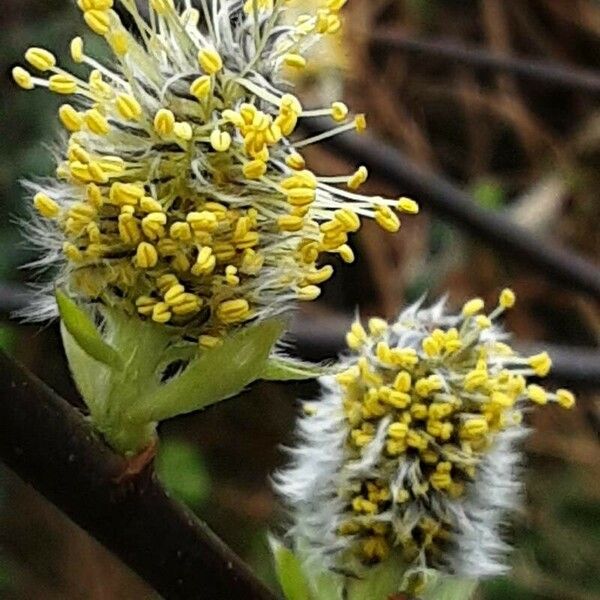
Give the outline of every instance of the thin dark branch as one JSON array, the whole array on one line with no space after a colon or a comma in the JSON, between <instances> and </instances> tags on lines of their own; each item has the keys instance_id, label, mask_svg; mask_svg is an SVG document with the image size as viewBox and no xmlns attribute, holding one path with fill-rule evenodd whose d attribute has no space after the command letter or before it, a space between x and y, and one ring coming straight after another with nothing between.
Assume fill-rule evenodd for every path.
<instances>
[{"instance_id":1,"label":"thin dark branch","mask_svg":"<svg viewBox=\"0 0 600 600\"><path fill-rule=\"evenodd\" d=\"M219 600L232 599L274 600L275 596L262 584L227 546L188 510L169 497L148 467L139 475L122 483L115 483L127 468L124 459L113 453L95 434L80 413L5 354L0 351L0 458L19 475L119 557L168 600Z\"/></svg>"},{"instance_id":2,"label":"thin dark branch","mask_svg":"<svg viewBox=\"0 0 600 600\"><path fill-rule=\"evenodd\" d=\"M552 281L565 285L574 290L588 294L597 300L600 299L600 270L592 263L555 242L547 241L520 226L501 214L487 210L477 205L473 199L446 179L421 167L393 146L368 135L346 133L329 139L325 142L329 147L355 163L367 165L372 173L393 184L404 194L414 197L423 207L454 223L466 232L497 251L507 259L527 265ZM314 118L303 122L303 129L311 134L321 133L329 128L329 123L325 120Z\"/></svg>"},{"instance_id":3,"label":"thin dark branch","mask_svg":"<svg viewBox=\"0 0 600 600\"><path fill-rule=\"evenodd\" d=\"M559 65L549 61L515 58L504 55L491 53L480 48L472 48L451 40L428 40L410 37L394 29L379 29L373 35L373 43L377 46L398 49L412 54L428 56L436 60L466 65L472 67L510 73L525 78L557 86L570 88L595 94L600 94L600 74L571 65Z\"/></svg>"}]
</instances>

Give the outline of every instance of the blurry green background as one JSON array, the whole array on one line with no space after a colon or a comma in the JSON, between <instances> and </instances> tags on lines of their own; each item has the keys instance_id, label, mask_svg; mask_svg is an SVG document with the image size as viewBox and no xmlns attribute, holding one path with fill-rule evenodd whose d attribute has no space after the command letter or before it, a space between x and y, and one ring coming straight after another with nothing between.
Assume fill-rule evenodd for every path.
<instances>
[{"instance_id":1,"label":"blurry green background","mask_svg":"<svg viewBox=\"0 0 600 600\"><path fill-rule=\"evenodd\" d=\"M599 255L600 112L597 98L583 92L550 87L383 49L373 43L382 26L416 37L449 38L488 50L599 69L600 7L590 0L350 0L347 9L348 38L318 49L313 60L320 68L299 85L307 104L332 89L340 90L354 109L368 112L373 132L395 144L418 162L451 178L473 194L474 200L491 211L508 211L520 225L568 245L597 262ZM458 304L472 293L492 298L503 285L512 284L522 301L508 321L520 338L583 346L596 346L600 337L598 306L496 257L494 252L461 236L460 232L426 213L404 225L402 235L383 237L367 226L358 239L359 260L354 268L341 267L322 298L302 316L334 324L358 305L365 314L393 315L401 305L425 291L449 289L451 302ZM267 476L286 459L279 445L291 442L297 399L314 395L314 385L258 385L240 397L203 412L164 425L157 467L166 485L214 528L264 578L275 586L265 534L281 517ZM600 597L600 462L598 394L586 389L572 415L549 409L535 417L536 431L528 443L527 506L513 527L516 546L512 576L485 584L481 599L590 600ZM10 71L29 45L47 46L66 60L69 40L82 30L79 13L68 0L3 0L0 15L0 68L2 99L0 106L0 282L23 282L27 276L17 268L29 256L14 223L26 203L19 181L25 176L51 174L53 167L48 148L55 138L59 99L41 91L23 92L10 82ZM156 597L135 576L12 474L0 468L0 599L140 599ZM79 404L61 353L55 324L44 328L21 325L3 316L0 325L0 343L75 404ZM333 172L358 166L316 149L308 159ZM375 180L368 185L374 193L386 189ZM328 352L316 347L311 354L323 358Z\"/></svg>"}]
</instances>

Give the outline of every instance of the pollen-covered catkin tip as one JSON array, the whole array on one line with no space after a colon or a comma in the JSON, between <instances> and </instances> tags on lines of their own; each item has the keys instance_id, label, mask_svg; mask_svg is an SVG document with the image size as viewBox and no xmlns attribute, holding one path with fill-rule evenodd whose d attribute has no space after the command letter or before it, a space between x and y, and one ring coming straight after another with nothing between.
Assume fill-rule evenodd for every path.
<instances>
[{"instance_id":1,"label":"pollen-covered catkin tip","mask_svg":"<svg viewBox=\"0 0 600 600\"><path fill-rule=\"evenodd\" d=\"M320 177L307 168L300 149L337 133L366 130L365 115L352 115L344 102L334 101L324 108L306 109L295 95L282 88L282 70L306 66L310 46L340 29L343 0L328 0L324 7L304 13L293 25L286 24L287 3L283 0L214 1L193 9L187 1L151 0L143 15L135 2L120 0L77 0L86 25L106 43L113 56L108 60L94 57L80 35L69 43L70 57L87 75L74 75L46 48L32 47L24 55L34 74L22 67L13 69L13 78L22 89L44 88L67 97L57 115L69 138L60 149L55 183L32 184L36 214L30 226L30 238L45 256L44 267L55 265L55 280L48 282L48 292L58 284L81 301L106 304L141 319L180 329L205 347L239 325L285 313L298 300L311 301L320 295L320 286L333 274L325 255L338 255L346 264L355 260L348 237L359 229L363 217L375 219L385 231L396 232L400 227L399 213L414 214L419 210L414 200L364 196L357 191L369 175L364 165L350 175ZM316 116L330 116L333 128L325 134L303 139L296 132L299 120ZM129 14L126 26L118 14Z\"/></svg>"},{"instance_id":2,"label":"pollen-covered catkin tip","mask_svg":"<svg viewBox=\"0 0 600 600\"><path fill-rule=\"evenodd\" d=\"M299 443L292 453L292 464L275 477L278 491L291 510L293 525L288 535L304 561L318 571L325 566L333 572L352 572L366 577L372 566L386 560L396 561L397 568L424 572L428 568L473 579L503 573L507 547L500 535L501 524L519 501L519 455L516 445L526 433L522 423L524 413L535 405L553 403L571 409L576 400L569 390L549 391L526 380L548 374L551 362L547 352L526 358L510 347L496 321L501 313L515 304L515 294L507 288L501 292L497 307L485 316L483 299L470 299L458 315L447 314L442 301L428 309L417 304L404 311L393 324L373 317L366 328L356 320L346 337L349 353L340 362L338 376L322 378L324 392L320 402L312 402L299 423Z\"/></svg>"}]
</instances>

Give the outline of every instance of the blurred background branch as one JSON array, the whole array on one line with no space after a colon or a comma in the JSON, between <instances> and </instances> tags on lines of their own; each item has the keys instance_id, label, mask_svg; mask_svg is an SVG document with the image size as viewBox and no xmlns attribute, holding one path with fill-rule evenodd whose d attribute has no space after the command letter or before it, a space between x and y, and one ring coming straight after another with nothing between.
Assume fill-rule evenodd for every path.
<instances>
[{"instance_id":1,"label":"blurred background branch","mask_svg":"<svg viewBox=\"0 0 600 600\"><path fill-rule=\"evenodd\" d=\"M452 40L410 37L401 31L389 28L380 28L374 32L372 37L374 45L399 50L419 56L423 55L455 66L459 64L474 68L507 73L553 86L565 87L592 94L600 94L600 74L594 71L580 69L571 65L560 65L549 61L521 59L497 53L489 52L482 48L465 46Z\"/></svg>"}]
</instances>

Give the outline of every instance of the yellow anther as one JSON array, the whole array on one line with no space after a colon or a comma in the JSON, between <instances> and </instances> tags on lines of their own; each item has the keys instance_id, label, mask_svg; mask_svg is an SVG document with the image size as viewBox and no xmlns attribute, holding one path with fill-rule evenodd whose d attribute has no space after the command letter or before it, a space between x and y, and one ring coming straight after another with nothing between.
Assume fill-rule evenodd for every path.
<instances>
[{"instance_id":1,"label":"yellow anther","mask_svg":"<svg viewBox=\"0 0 600 600\"><path fill-rule=\"evenodd\" d=\"M356 132L360 134L365 132L367 127L366 116L363 114L357 114L354 120L354 125Z\"/></svg>"},{"instance_id":2,"label":"yellow anther","mask_svg":"<svg viewBox=\"0 0 600 600\"><path fill-rule=\"evenodd\" d=\"M262 11L271 11L273 8L273 4L274 0L246 0L243 7L244 12L249 15L253 15L255 10Z\"/></svg>"},{"instance_id":3,"label":"yellow anther","mask_svg":"<svg viewBox=\"0 0 600 600\"><path fill-rule=\"evenodd\" d=\"M366 499L361 496L353 498L352 504L353 510L358 513L369 514L377 514L378 510L377 504Z\"/></svg>"},{"instance_id":4,"label":"yellow anther","mask_svg":"<svg viewBox=\"0 0 600 600\"><path fill-rule=\"evenodd\" d=\"M124 161L121 157L115 156L104 156L96 161L102 170L107 173L114 176L123 174L125 170L126 166Z\"/></svg>"},{"instance_id":5,"label":"yellow anther","mask_svg":"<svg viewBox=\"0 0 600 600\"><path fill-rule=\"evenodd\" d=\"M94 182L103 184L108 182L109 178L107 174L104 170L99 162L95 161L90 161L88 168L89 173L91 178Z\"/></svg>"},{"instance_id":6,"label":"yellow anther","mask_svg":"<svg viewBox=\"0 0 600 600\"><path fill-rule=\"evenodd\" d=\"M123 242L129 245L135 245L139 243L141 239L141 232L137 220L130 213L122 213L118 219L118 228L120 237Z\"/></svg>"},{"instance_id":7,"label":"yellow anther","mask_svg":"<svg viewBox=\"0 0 600 600\"><path fill-rule=\"evenodd\" d=\"M548 395L546 391L540 385L532 384L527 387L527 397L533 402L540 405L545 405L548 400Z\"/></svg>"},{"instance_id":8,"label":"yellow anther","mask_svg":"<svg viewBox=\"0 0 600 600\"><path fill-rule=\"evenodd\" d=\"M474 298L464 303L462 310L462 315L465 317L472 317L484 309L485 305L484 301L480 298Z\"/></svg>"},{"instance_id":9,"label":"yellow anther","mask_svg":"<svg viewBox=\"0 0 600 600\"><path fill-rule=\"evenodd\" d=\"M393 385L396 390L400 392L406 393L410 391L412 384L412 379L410 374L406 371L400 371L397 375L394 381Z\"/></svg>"},{"instance_id":10,"label":"yellow anther","mask_svg":"<svg viewBox=\"0 0 600 600\"><path fill-rule=\"evenodd\" d=\"M97 10L88 10L84 12L84 19L89 28L97 34L100 35L105 35L109 32L110 26L110 16L107 10Z\"/></svg>"},{"instance_id":11,"label":"yellow anther","mask_svg":"<svg viewBox=\"0 0 600 600\"><path fill-rule=\"evenodd\" d=\"M307 187L298 187L286 190L287 201L293 206L299 206L301 207L309 205L313 203L316 197L316 192L314 189Z\"/></svg>"},{"instance_id":12,"label":"yellow anther","mask_svg":"<svg viewBox=\"0 0 600 600\"><path fill-rule=\"evenodd\" d=\"M193 81L190 87L190 93L194 96L199 100L203 100L209 97L211 93L212 89L212 78L208 75L202 75ZM235 114L234 111L229 111Z\"/></svg>"},{"instance_id":13,"label":"yellow anther","mask_svg":"<svg viewBox=\"0 0 600 600\"><path fill-rule=\"evenodd\" d=\"M476 315L475 318L475 322L477 326L481 329L488 329L492 326L492 322L490 318L485 315Z\"/></svg>"},{"instance_id":14,"label":"yellow anther","mask_svg":"<svg viewBox=\"0 0 600 600\"><path fill-rule=\"evenodd\" d=\"M316 285L321 284L330 279L334 272L334 268L330 265L326 265L322 267L322 268L310 273L307 273L304 278L304 281L309 284L313 284Z\"/></svg>"},{"instance_id":15,"label":"yellow anther","mask_svg":"<svg viewBox=\"0 0 600 600\"><path fill-rule=\"evenodd\" d=\"M441 490L448 490L452 484L452 480L451 475L445 472L436 471L429 476L429 481L434 489Z\"/></svg>"},{"instance_id":16,"label":"yellow anther","mask_svg":"<svg viewBox=\"0 0 600 600\"><path fill-rule=\"evenodd\" d=\"M282 188L289 190L299 187L305 187L314 190L316 190L318 183L317 179L312 171L306 170L302 170L297 172L293 175L282 180L281 183Z\"/></svg>"},{"instance_id":17,"label":"yellow anther","mask_svg":"<svg viewBox=\"0 0 600 600\"><path fill-rule=\"evenodd\" d=\"M408 446L423 451L427 449L428 445L428 441L426 437L415 430L409 430L409 431L406 437L406 442Z\"/></svg>"},{"instance_id":18,"label":"yellow anther","mask_svg":"<svg viewBox=\"0 0 600 600\"><path fill-rule=\"evenodd\" d=\"M218 319L227 324L231 324L247 320L251 315L249 303L244 299L237 299L233 300L230 300L220 303L216 311Z\"/></svg>"},{"instance_id":19,"label":"yellow anther","mask_svg":"<svg viewBox=\"0 0 600 600\"><path fill-rule=\"evenodd\" d=\"M152 320L158 323L167 323L171 319L172 315L170 308L168 304L164 302L157 302L154 306L152 312Z\"/></svg>"},{"instance_id":20,"label":"yellow anther","mask_svg":"<svg viewBox=\"0 0 600 600\"><path fill-rule=\"evenodd\" d=\"M112 184L109 194L109 197L112 202L119 205L129 205L136 206L140 200L144 195L144 188L138 184L132 184L117 182Z\"/></svg>"},{"instance_id":21,"label":"yellow anther","mask_svg":"<svg viewBox=\"0 0 600 600\"><path fill-rule=\"evenodd\" d=\"M62 248L63 252L68 259L73 262L80 262L84 259L82 252L73 244L69 242L65 242Z\"/></svg>"},{"instance_id":22,"label":"yellow anther","mask_svg":"<svg viewBox=\"0 0 600 600\"><path fill-rule=\"evenodd\" d=\"M477 389L486 385L489 379L487 371L482 369L474 369L465 376L463 385L466 391L471 392Z\"/></svg>"},{"instance_id":23,"label":"yellow anther","mask_svg":"<svg viewBox=\"0 0 600 600\"><path fill-rule=\"evenodd\" d=\"M192 274L196 276L208 275L214 271L216 264L216 258L211 247L207 246L200 248L195 264L194 264L191 269Z\"/></svg>"},{"instance_id":24,"label":"yellow anther","mask_svg":"<svg viewBox=\"0 0 600 600\"><path fill-rule=\"evenodd\" d=\"M385 206L378 206L375 211L375 220L383 229L389 232L394 233L400 229L401 224L398 217L389 207L384 205Z\"/></svg>"},{"instance_id":25,"label":"yellow anther","mask_svg":"<svg viewBox=\"0 0 600 600\"><path fill-rule=\"evenodd\" d=\"M109 124L106 118L96 109L91 109L86 112L84 116L84 121L88 129L93 133L97 135L106 135L110 128Z\"/></svg>"},{"instance_id":26,"label":"yellow anther","mask_svg":"<svg viewBox=\"0 0 600 600\"><path fill-rule=\"evenodd\" d=\"M516 295L510 288L506 288L501 291L499 298L499 304L503 309L508 309L513 307L516 301Z\"/></svg>"},{"instance_id":27,"label":"yellow anther","mask_svg":"<svg viewBox=\"0 0 600 600\"><path fill-rule=\"evenodd\" d=\"M410 395L406 394L408 393L398 391L390 388L385 387L380 389L379 395L382 401L398 409L404 409L410 404L411 400Z\"/></svg>"},{"instance_id":28,"label":"yellow anther","mask_svg":"<svg viewBox=\"0 0 600 600\"><path fill-rule=\"evenodd\" d=\"M72 132L80 131L83 125L84 121L83 117L69 104L63 104L59 109L59 118L66 129ZM89 161L81 161L85 163Z\"/></svg>"},{"instance_id":29,"label":"yellow anther","mask_svg":"<svg viewBox=\"0 0 600 600\"><path fill-rule=\"evenodd\" d=\"M153 268L158 263L158 254L156 248L152 244L145 242L141 242L138 246L136 250L135 262L138 267L144 269Z\"/></svg>"},{"instance_id":30,"label":"yellow anther","mask_svg":"<svg viewBox=\"0 0 600 600\"><path fill-rule=\"evenodd\" d=\"M138 313L149 318L152 314L155 306L158 302L157 300L151 297L147 296L142 296L136 299L136 306Z\"/></svg>"},{"instance_id":31,"label":"yellow anther","mask_svg":"<svg viewBox=\"0 0 600 600\"><path fill-rule=\"evenodd\" d=\"M283 112L281 113L290 112L298 116L302 116L303 108L298 98L292 94L287 93L283 95L280 102L280 110Z\"/></svg>"},{"instance_id":32,"label":"yellow anther","mask_svg":"<svg viewBox=\"0 0 600 600\"><path fill-rule=\"evenodd\" d=\"M256 159L245 164L242 169L243 174L246 179L255 180L259 179L266 173L267 169L267 164L261 160Z\"/></svg>"},{"instance_id":33,"label":"yellow anther","mask_svg":"<svg viewBox=\"0 0 600 600\"><path fill-rule=\"evenodd\" d=\"M175 136L182 140L186 141L190 141L193 136L193 130L191 125L187 122L177 122L174 126L174 132Z\"/></svg>"},{"instance_id":34,"label":"yellow anther","mask_svg":"<svg viewBox=\"0 0 600 600\"><path fill-rule=\"evenodd\" d=\"M130 94L120 94L116 100L116 107L120 115L125 119L131 121L139 121L142 115L142 108L138 101Z\"/></svg>"},{"instance_id":35,"label":"yellow anther","mask_svg":"<svg viewBox=\"0 0 600 600\"><path fill-rule=\"evenodd\" d=\"M543 352L536 355L529 357L528 362L529 366L533 369L536 375L540 377L546 377L550 371L552 364L551 359L547 352Z\"/></svg>"},{"instance_id":36,"label":"yellow anther","mask_svg":"<svg viewBox=\"0 0 600 600\"><path fill-rule=\"evenodd\" d=\"M335 211L334 216L335 220L341 224L344 229L349 232L355 232L359 229L361 224L360 219L356 213L352 210L348 208L343 208Z\"/></svg>"},{"instance_id":37,"label":"yellow anther","mask_svg":"<svg viewBox=\"0 0 600 600\"><path fill-rule=\"evenodd\" d=\"M185 301L185 287L178 283L171 286L164 294L164 301L171 306L175 306Z\"/></svg>"},{"instance_id":38,"label":"yellow anther","mask_svg":"<svg viewBox=\"0 0 600 600\"><path fill-rule=\"evenodd\" d=\"M212 148L218 152L223 152L227 151L230 147L232 142L232 138L228 132L217 129L214 129L211 133L210 137L210 141Z\"/></svg>"},{"instance_id":39,"label":"yellow anther","mask_svg":"<svg viewBox=\"0 0 600 600\"><path fill-rule=\"evenodd\" d=\"M154 120L154 130L162 137L167 137L173 134L176 121L173 112L168 109L162 108L156 114Z\"/></svg>"},{"instance_id":40,"label":"yellow anther","mask_svg":"<svg viewBox=\"0 0 600 600\"><path fill-rule=\"evenodd\" d=\"M390 360L392 364L399 366L403 368L408 368L413 366L417 364L419 360L416 350L407 346L406 348L395 348L391 350L390 356Z\"/></svg>"},{"instance_id":41,"label":"yellow anther","mask_svg":"<svg viewBox=\"0 0 600 600\"><path fill-rule=\"evenodd\" d=\"M216 336L208 335L201 335L198 340L199 346L206 349L214 348L220 346L223 342L222 338Z\"/></svg>"},{"instance_id":42,"label":"yellow anther","mask_svg":"<svg viewBox=\"0 0 600 600\"><path fill-rule=\"evenodd\" d=\"M192 239L192 232L189 224L185 222L174 222L170 227L169 234L174 240L189 241Z\"/></svg>"},{"instance_id":43,"label":"yellow anther","mask_svg":"<svg viewBox=\"0 0 600 600\"><path fill-rule=\"evenodd\" d=\"M26 70L21 67L13 67L12 74L13 80L23 89L28 90L35 88L31 74Z\"/></svg>"},{"instance_id":44,"label":"yellow anther","mask_svg":"<svg viewBox=\"0 0 600 600\"><path fill-rule=\"evenodd\" d=\"M240 268L240 272L249 275L255 275L262 269L264 262L264 258L261 254L250 248L244 250L242 257L242 262ZM219 260L229 260L235 256L235 252L234 252L226 258ZM216 250L216 243L215 248Z\"/></svg>"},{"instance_id":45,"label":"yellow anther","mask_svg":"<svg viewBox=\"0 0 600 600\"><path fill-rule=\"evenodd\" d=\"M340 256L345 263L350 264L354 262L355 258L354 253L351 247L346 244L342 244L337 250Z\"/></svg>"},{"instance_id":46,"label":"yellow anther","mask_svg":"<svg viewBox=\"0 0 600 600\"><path fill-rule=\"evenodd\" d=\"M164 15L174 8L173 0L151 0L151 7L156 13L160 15Z\"/></svg>"},{"instance_id":47,"label":"yellow anther","mask_svg":"<svg viewBox=\"0 0 600 600\"><path fill-rule=\"evenodd\" d=\"M304 157L298 153L294 153L286 156L286 165L292 169L297 170L301 170L305 168L306 164Z\"/></svg>"},{"instance_id":48,"label":"yellow anther","mask_svg":"<svg viewBox=\"0 0 600 600\"><path fill-rule=\"evenodd\" d=\"M80 161L71 161L69 164L69 171L72 176L80 181L85 183L90 182L94 179L93 178L90 173L88 164L81 163Z\"/></svg>"},{"instance_id":49,"label":"yellow anther","mask_svg":"<svg viewBox=\"0 0 600 600\"><path fill-rule=\"evenodd\" d=\"M352 345L348 344L352 349L356 349L366 342L368 338L367 334L362 324L357 321L355 321L351 326L346 339L349 341L349 336L353 336L350 338L353 340L358 340L358 345L350 346Z\"/></svg>"},{"instance_id":50,"label":"yellow anther","mask_svg":"<svg viewBox=\"0 0 600 600\"><path fill-rule=\"evenodd\" d=\"M566 409L571 409L575 404L575 397L573 393L568 390L564 389L558 389L555 394L556 395L556 399L560 406Z\"/></svg>"},{"instance_id":51,"label":"yellow anther","mask_svg":"<svg viewBox=\"0 0 600 600\"><path fill-rule=\"evenodd\" d=\"M58 216L60 212L60 207L55 201L45 194L38 192L34 197L33 201L35 209L37 210L40 215L46 218L54 218Z\"/></svg>"},{"instance_id":52,"label":"yellow anther","mask_svg":"<svg viewBox=\"0 0 600 600\"><path fill-rule=\"evenodd\" d=\"M77 90L78 85L76 79L72 75L64 73L66 74L60 74L52 75L49 79L48 88L53 92L60 94L67 95L74 94Z\"/></svg>"},{"instance_id":53,"label":"yellow anther","mask_svg":"<svg viewBox=\"0 0 600 600\"><path fill-rule=\"evenodd\" d=\"M225 280L230 286L235 287L239 285L240 279L238 275L238 268L232 265L228 265L225 270Z\"/></svg>"},{"instance_id":54,"label":"yellow anther","mask_svg":"<svg viewBox=\"0 0 600 600\"><path fill-rule=\"evenodd\" d=\"M348 188L352 190L356 190L364 183L365 183L368 177L368 171L365 166L360 166L357 170L349 179L347 184Z\"/></svg>"},{"instance_id":55,"label":"yellow anther","mask_svg":"<svg viewBox=\"0 0 600 600\"><path fill-rule=\"evenodd\" d=\"M113 7L114 0L78 0L78 5L81 10L86 11L95 9L100 10L107 10Z\"/></svg>"},{"instance_id":56,"label":"yellow anther","mask_svg":"<svg viewBox=\"0 0 600 600\"><path fill-rule=\"evenodd\" d=\"M172 307L173 314L177 316L189 316L198 312L202 306L202 299L191 293L185 293L181 295L178 303Z\"/></svg>"},{"instance_id":57,"label":"yellow anther","mask_svg":"<svg viewBox=\"0 0 600 600\"><path fill-rule=\"evenodd\" d=\"M223 68L223 65L221 57L215 49L211 48L204 48L199 51L198 56L198 61L201 68L209 75L214 75Z\"/></svg>"},{"instance_id":58,"label":"yellow anther","mask_svg":"<svg viewBox=\"0 0 600 600\"><path fill-rule=\"evenodd\" d=\"M409 198L405 197L401 197L398 201L396 208L400 211L409 214L417 214L419 211L419 205L413 200Z\"/></svg>"},{"instance_id":59,"label":"yellow anther","mask_svg":"<svg viewBox=\"0 0 600 600\"><path fill-rule=\"evenodd\" d=\"M56 58L52 53L42 48L36 47L30 47L25 54L25 58L30 65L43 72L50 70L56 65Z\"/></svg>"},{"instance_id":60,"label":"yellow anther","mask_svg":"<svg viewBox=\"0 0 600 600\"><path fill-rule=\"evenodd\" d=\"M373 317L368 320L368 327L369 331L372 336L378 337L382 335L386 332L388 328L388 324L384 319Z\"/></svg>"},{"instance_id":61,"label":"yellow anther","mask_svg":"<svg viewBox=\"0 0 600 600\"><path fill-rule=\"evenodd\" d=\"M423 420L427 418L428 413L428 409L426 404L417 402L410 405L410 414L414 419Z\"/></svg>"},{"instance_id":62,"label":"yellow anther","mask_svg":"<svg viewBox=\"0 0 600 600\"><path fill-rule=\"evenodd\" d=\"M96 218L97 214L96 210L91 206L83 202L75 202L69 209L67 215L72 219L78 220L83 222L86 224L92 219Z\"/></svg>"},{"instance_id":63,"label":"yellow anther","mask_svg":"<svg viewBox=\"0 0 600 600\"><path fill-rule=\"evenodd\" d=\"M331 11L334 12L339 12L345 5L347 1L348 0L328 0L327 4L327 8Z\"/></svg>"},{"instance_id":64,"label":"yellow anther","mask_svg":"<svg viewBox=\"0 0 600 600\"><path fill-rule=\"evenodd\" d=\"M431 335L422 340L422 348L426 355L431 358L441 355L442 348L441 344L435 339Z\"/></svg>"},{"instance_id":65,"label":"yellow anther","mask_svg":"<svg viewBox=\"0 0 600 600\"><path fill-rule=\"evenodd\" d=\"M142 230L147 238L154 241L159 238L164 237L165 233L164 226L166 224L167 218L165 214L161 212L155 212L147 215L142 221Z\"/></svg>"},{"instance_id":66,"label":"yellow anther","mask_svg":"<svg viewBox=\"0 0 600 600\"><path fill-rule=\"evenodd\" d=\"M488 423L484 417L474 417L468 419L460 426L459 433L461 438L466 439L473 439L481 437L488 433L489 429Z\"/></svg>"},{"instance_id":67,"label":"yellow anther","mask_svg":"<svg viewBox=\"0 0 600 600\"><path fill-rule=\"evenodd\" d=\"M294 232L298 231L302 229L304 224L304 218L299 216L291 215L283 215L278 218L278 226L281 231Z\"/></svg>"},{"instance_id":68,"label":"yellow anther","mask_svg":"<svg viewBox=\"0 0 600 600\"><path fill-rule=\"evenodd\" d=\"M244 118L242 117L240 113L230 109L225 109L221 114L222 119L226 122L232 124L238 128L242 128L245 124Z\"/></svg>"},{"instance_id":69,"label":"yellow anther","mask_svg":"<svg viewBox=\"0 0 600 600\"><path fill-rule=\"evenodd\" d=\"M347 105L342 102L336 101L331 104L331 116L336 122L340 122L344 121L347 117L349 111Z\"/></svg>"},{"instance_id":70,"label":"yellow anther","mask_svg":"<svg viewBox=\"0 0 600 600\"><path fill-rule=\"evenodd\" d=\"M509 408L513 406L514 402L514 398L513 398L506 394L498 391L494 391L490 397L490 402L491 404L500 408Z\"/></svg>"},{"instance_id":71,"label":"yellow anther","mask_svg":"<svg viewBox=\"0 0 600 600\"><path fill-rule=\"evenodd\" d=\"M305 301L311 301L317 299L321 293L321 289L315 285L308 285L298 289L297 296L298 300Z\"/></svg>"},{"instance_id":72,"label":"yellow anther","mask_svg":"<svg viewBox=\"0 0 600 600\"><path fill-rule=\"evenodd\" d=\"M118 56L124 56L128 52L129 48L129 40L128 33L124 30L118 30L109 33L106 38L107 41L114 52Z\"/></svg>"},{"instance_id":73,"label":"yellow anther","mask_svg":"<svg viewBox=\"0 0 600 600\"><path fill-rule=\"evenodd\" d=\"M195 212L191 212L186 215L186 220L190 225L193 231L197 233L200 232L209 232L215 231L218 227L218 218L214 213L204 210L206 211Z\"/></svg>"},{"instance_id":74,"label":"yellow anther","mask_svg":"<svg viewBox=\"0 0 600 600\"><path fill-rule=\"evenodd\" d=\"M292 134L295 129L297 125L298 119L298 115L291 111L280 114L275 118L275 124L279 127L283 135L288 136Z\"/></svg>"},{"instance_id":75,"label":"yellow anther","mask_svg":"<svg viewBox=\"0 0 600 600\"><path fill-rule=\"evenodd\" d=\"M164 295L170 288L179 284L179 280L175 275L171 273L167 273L157 278L156 284L160 293Z\"/></svg>"},{"instance_id":76,"label":"yellow anther","mask_svg":"<svg viewBox=\"0 0 600 600\"><path fill-rule=\"evenodd\" d=\"M82 63L85 57L84 50L84 45L82 37L76 37L71 40L70 46L70 50L71 56L73 61L77 63Z\"/></svg>"},{"instance_id":77,"label":"yellow anther","mask_svg":"<svg viewBox=\"0 0 600 600\"><path fill-rule=\"evenodd\" d=\"M72 143L68 149L67 156L70 161L78 161L82 163L87 164L90 162L91 158L88 152L76 143Z\"/></svg>"},{"instance_id":78,"label":"yellow anther","mask_svg":"<svg viewBox=\"0 0 600 600\"><path fill-rule=\"evenodd\" d=\"M284 64L290 67L298 69L303 69L306 65L306 59L302 55L295 53L288 53L284 55L283 60Z\"/></svg>"}]
</instances>

